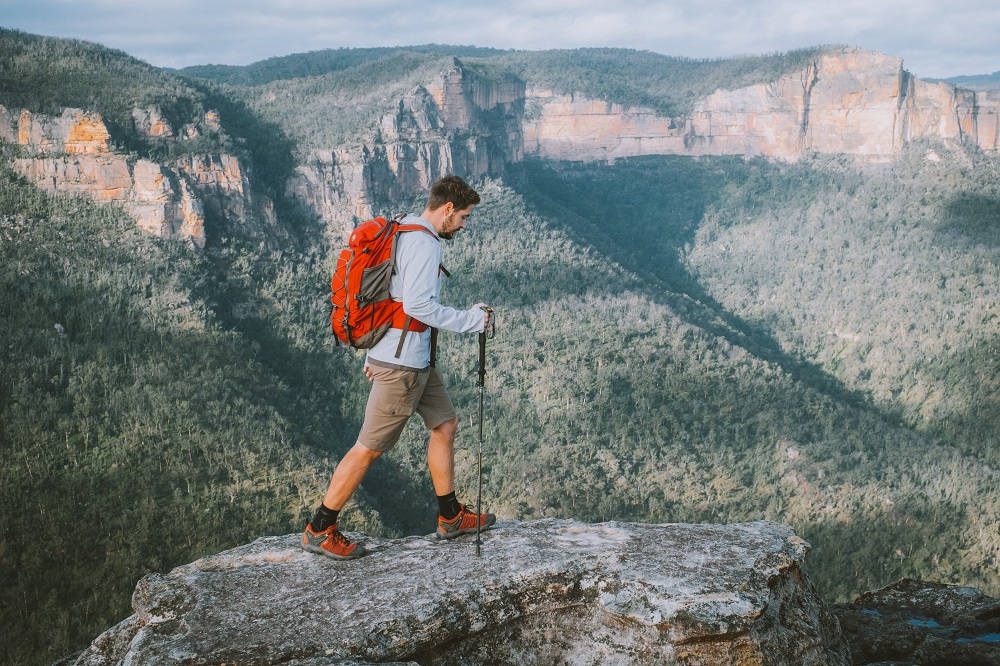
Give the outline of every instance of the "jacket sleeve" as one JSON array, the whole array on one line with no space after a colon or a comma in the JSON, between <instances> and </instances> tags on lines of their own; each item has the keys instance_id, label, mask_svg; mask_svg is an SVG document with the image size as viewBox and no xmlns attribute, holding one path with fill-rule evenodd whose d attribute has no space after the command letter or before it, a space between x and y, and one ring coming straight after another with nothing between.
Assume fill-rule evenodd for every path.
<instances>
[{"instance_id":1,"label":"jacket sleeve","mask_svg":"<svg viewBox=\"0 0 1000 666\"><path fill-rule=\"evenodd\" d=\"M424 238L425 234L412 231L405 240L409 241L405 252L400 252L398 259L399 269L403 284L402 295L403 309L406 314L429 326L444 330L463 333L483 331L485 321L485 313L481 310L458 310L438 303L441 252L439 243L429 238Z\"/></svg>"}]
</instances>

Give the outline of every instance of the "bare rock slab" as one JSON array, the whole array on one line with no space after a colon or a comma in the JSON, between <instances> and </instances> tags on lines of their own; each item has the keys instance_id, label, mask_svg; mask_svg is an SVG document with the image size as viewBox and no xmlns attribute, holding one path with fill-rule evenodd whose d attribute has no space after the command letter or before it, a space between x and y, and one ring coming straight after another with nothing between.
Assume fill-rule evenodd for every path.
<instances>
[{"instance_id":1,"label":"bare rock slab","mask_svg":"<svg viewBox=\"0 0 1000 666\"><path fill-rule=\"evenodd\" d=\"M312 666L373 663L464 664L763 664L774 665L851 664L850 653L835 616L820 598L800 567L810 547L785 525L769 522L721 525L607 523L589 524L563 520L503 523L483 534L481 557L475 556L474 535L447 542L426 536L383 541L354 534L371 552L357 561L338 562L298 549L299 535L269 537L174 569L168 574L150 574L140 581L133 596L134 615L99 637L76 661L77 666L144 665L298 664Z\"/></svg>"},{"instance_id":2,"label":"bare rock slab","mask_svg":"<svg viewBox=\"0 0 1000 666\"><path fill-rule=\"evenodd\" d=\"M988 596L977 588L943 584L905 578L878 590L864 593L852 602L833 607L852 650L852 658L856 666L886 664L969 666L1000 666L1000 600Z\"/></svg>"}]
</instances>

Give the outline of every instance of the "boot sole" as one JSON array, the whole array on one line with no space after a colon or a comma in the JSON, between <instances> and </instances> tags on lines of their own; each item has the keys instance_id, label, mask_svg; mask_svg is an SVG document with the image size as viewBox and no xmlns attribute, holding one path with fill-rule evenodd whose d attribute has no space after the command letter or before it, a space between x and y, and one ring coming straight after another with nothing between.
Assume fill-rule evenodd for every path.
<instances>
[{"instance_id":1,"label":"boot sole","mask_svg":"<svg viewBox=\"0 0 1000 666\"><path fill-rule=\"evenodd\" d=\"M348 555L337 555L318 546L314 546L306 543L301 543L300 546L305 551L322 555L335 560L342 561L356 559L362 556L367 552L362 545L358 545L355 551Z\"/></svg>"}]
</instances>

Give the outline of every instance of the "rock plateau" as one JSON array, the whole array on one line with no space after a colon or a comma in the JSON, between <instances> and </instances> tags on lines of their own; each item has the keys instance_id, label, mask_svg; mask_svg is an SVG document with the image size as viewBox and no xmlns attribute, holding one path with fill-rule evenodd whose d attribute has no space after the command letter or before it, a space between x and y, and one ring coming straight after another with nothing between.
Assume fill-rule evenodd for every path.
<instances>
[{"instance_id":1,"label":"rock plateau","mask_svg":"<svg viewBox=\"0 0 1000 666\"><path fill-rule=\"evenodd\" d=\"M427 536L382 541L360 536L371 552L357 561L339 562L304 552L297 547L298 535L271 537L140 580L132 600L135 614L96 639L84 653L61 663L82 666L197 664L320 665L405 662L427 664L765 664L794 666L850 663L849 649L834 615L818 596L801 567L809 547L786 526L768 522L728 525L582 524L564 519L521 523L509 522L483 534L482 557L475 557L474 535L446 543Z\"/></svg>"}]
</instances>

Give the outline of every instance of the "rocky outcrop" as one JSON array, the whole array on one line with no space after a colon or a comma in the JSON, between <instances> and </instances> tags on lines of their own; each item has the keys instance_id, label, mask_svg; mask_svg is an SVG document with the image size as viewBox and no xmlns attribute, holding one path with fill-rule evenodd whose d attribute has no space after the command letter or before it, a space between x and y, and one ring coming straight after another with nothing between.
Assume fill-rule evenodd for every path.
<instances>
[{"instance_id":1,"label":"rocky outcrop","mask_svg":"<svg viewBox=\"0 0 1000 666\"><path fill-rule=\"evenodd\" d=\"M47 153L89 154L110 152L110 135L100 115L93 113L87 113L78 109L66 109L59 118L36 114L24 110L19 114L15 142L23 146L31 146L36 152ZM0 114L7 115L6 109L1 109ZM7 120L4 125L10 126L11 122Z\"/></svg>"},{"instance_id":2,"label":"rocky outcrop","mask_svg":"<svg viewBox=\"0 0 1000 666\"><path fill-rule=\"evenodd\" d=\"M971 142L986 150L997 151L1000 96L961 90L950 84L925 82L908 75L899 58L852 49L827 53L805 68L769 83L733 90L719 90L697 104L690 116L662 117L650 109L627 107L544 90L529 90L530 105L537 110L524 122L524 154L550 159L573 160L605 160L649 154L762 156L793 161L809 153L849 154L873 160L890 160L900 155L905 144L923 138Z\"/></svg>"},{"instance_id":3,"label":"rocky outcrop","mask_svg":"<svg viewBox=\"0 0 1000 666\"><path fill-rule=\"evenodd\" d=\"M138 130L146 136L156 138L173 138L175 135L173 129L156 106L145 108L135 108L132 112L133 119Z\"/></svg>"},{"instance_id":4,"label":"rocky outcrop","mask_svg":"<svg viewBox=\"0 0 1000 666\"><path fill-rule=\"evenodd\" d=\"M104 634L71 663L90 666L118 664L324 664L415 662L425 664L786 664L791 665L850 664L850 656L835 619L800 568L809 547L786 526L767 522L732 525L651 525L612 523L589 525L571 521L545 520L525 523L510 522L484 534L481 558L474 555L473 536L449 543L423 536L387 541L361 537L371 552L359 560L339 563L298 549L298 535L271 537L139 581L133 599L135 614Z\"/></svg>"},{"instance_id":5,"label":"rocky outcrop","mask_svg":"<svg viewBox=\"0 0 1000 666\"><path fill-rule=\"evenodd\" d=\"M208 154L191 154L175 159L173 168L197 193L206 210L218 217L238 226L248 227L252 225L265 232L276 227L277 223L273 202L255 192L252 186L252 179L245 164L239 158L223 153Z\"/></svg>"},{"instance_id":6,"label":"rocky outcrop","mask_svg":"<svg viewBox=\"0 0 1000 666\"><path fill-rule=\"evenodd\" d=\"M690 114L669 118L651 110L538 88L509 74L489 77L455 59L436 76L394 101L368 133L353 143L313 150L287 180L285 193L324 220L333 244L339 245L358 220L389 211L385 205L425 194L433 180L452 171L471 179L501 172L506 165L528 157L576 161L607 161L640 155L740 155L795 160L812 153L850 154L866 160L890 160L901 154L906 143L926 138L971 143L991 152L1000 149L1000 93L975 92L912 78L899 58L853 49L826 52L809 65L769 83L716 92L697 102ZM0 107L0 140L24 145L30 153L17 163L17 169L43 187L72 191L128 206L142 227L204 244L195 198L207 213L248 224L275 225L270 202L253 199L245 167L230 155L196 155L159 167L163 176L160 188L135 188L136 164L113 152L111 136L99 115L68 108L59 118L23 112L9 113ZM201 132L223 132L219 114L210 112L196 122L174 128L156 107L133 109L134 129L156 145L197 138Z\"/></svg>"},{"instance_id":7,"label":"rocky outcrop","mask_svg":"<svg viewBox=\"0 0 1000 666\"><path fill-rule=\"evenodd\" d=\"M148 160L137 160L132 171L132 186L128 193L126 204L136 217L138 226L150 233L163 238L179 238L189 240L198 247L204 247L205 238L204 227L204 209L200 200L194 196L186 181L177 177L176 173Z\"/></svg>"},{"instance_id":8,"label":"rocky outcrop","mask_svg":"<svg viewBox=\"0 0 1000 666\"><path fill-rule=\"evenodd\" d=\"M424 193L429 183L444 173L456 172L470 178L500 172L505 165L527 157L575 161L606 161L642 155L744 155L793 161L811 153L847 154L874 161L894 160L907 143L928 137L948 142L971 142L990 152L1000 147L1000 95L961 90L950 84L924 82L909 75L899 58L853 49L845 49L824 54L806 67L769 83L733 90L719 90L696 104L691 114L669 118L647 108L633 107L535 87L511 76L489 81L456 61L440 77L414 89L381 118L376 132L354 147L342 146L316 151L289 182L288 192L308 204L335 234L348 232L356 220L384 212L377 206Z\"/></svg>"},{"instance_id":9,"label":"rocky outcrop","mask_svg":"<svg viewBox=\"0 0 1000 666\"><path fill-rule=\"evenodd\" d=\"M851 603L836 606L835 610L852 651L853 662L856 666L893 663L921 665L944 664L974 664L978 666L1000 665L1000 601L989 597L974 588L904 579L877 591L865 593Z\"/></svg>"},{"instance_id":10,"label":"rocky outcrop","mask_svg":"<svg viewBox=\"0 0 1000 666\"><path fill-rule=\"evenodd\" d=\"M288 184L287 193L310 207L328 226L334 235L347 235L356 220L387 212L375 208L387 201L398 201L426 192L433 181L449 173L459 173L470 179L501 171L504 166L522 159L521 120L525 96L525 83L512 76L488 80L465 68L457 60L440 77L415 88L382 117L374 133L356 146L339 146L313 152L307 163L299 166Z\"/></svg>"},{"instance_id":11,"label":"rocky outcrop","mask_svg":"<svg viewBox=\"0 0 1000 666\"><path fill-rule=\"evenodd\" d=\"M0 106L0 140L21 146L23 155L11 161L15 171L45 190L89 197L97 201L119 204L134 216L139 227L157 236L184 240L199 248L205 245L205 211L238 224L274 225L273 207L267 202L257 205L251 191L249 177L239 160L227 154L187 155L169 166L116 153L107 127L100 115L67 108L59 118L23 111L15 115ZM133 114L138 129L151 138L169 140L175 132L155 108L135 110ZM205 126L219 127L218 115L213 112L206 116ZM183 130L186 136L198 135L193 124Z\"/></svg>"}]
</instances>

